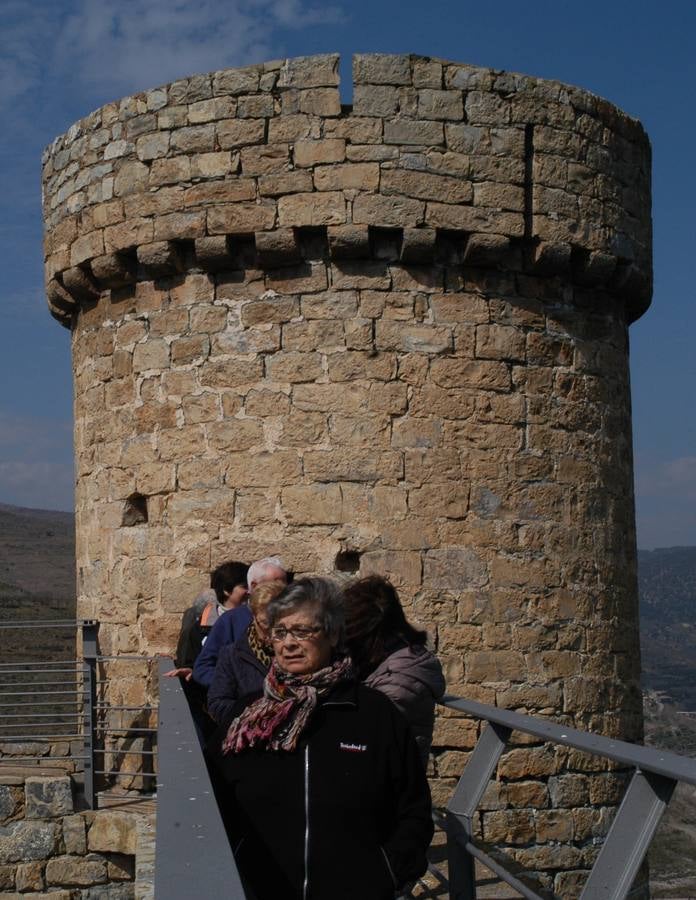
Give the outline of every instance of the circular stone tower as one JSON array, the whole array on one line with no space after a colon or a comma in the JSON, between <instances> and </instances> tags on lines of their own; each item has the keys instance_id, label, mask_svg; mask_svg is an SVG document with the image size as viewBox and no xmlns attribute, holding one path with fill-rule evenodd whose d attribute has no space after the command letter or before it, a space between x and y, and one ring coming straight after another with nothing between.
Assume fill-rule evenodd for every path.
<instances>
[{"instance_id":1,"label":"circular stone tower","mask_svg":"<svg viewBox=\"0 0 696 900\"><path fill-rule=\"evenodd\" d=\"M44 154L46 281L50 311L73 332L79 613L100 619L105 653L172 651L182 611L201 588L211 567L228 557L247 560L278 552L296 572L381 572L395 580L411 616L434 634L452 692L509 707L555 714L577 725L632 739L641 733L627 328L651 297L650 148L641 125L595 95L559 83L416 56L355 56L353 107L340 105L336 56L327 54L199 75L106 105L70 128ZM459 775L466 738L445 719L437 725L437 775Z\"/></svg>"}]
</instances>

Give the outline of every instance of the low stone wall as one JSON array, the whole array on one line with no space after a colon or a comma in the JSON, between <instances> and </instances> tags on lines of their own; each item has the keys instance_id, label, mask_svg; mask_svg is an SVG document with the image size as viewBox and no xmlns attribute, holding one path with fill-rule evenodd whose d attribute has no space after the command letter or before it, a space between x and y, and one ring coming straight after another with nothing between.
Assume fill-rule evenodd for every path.
<instances>
[{"instance_id":1,"label":"low stone wall","mask_svg":"<svg viewBox=\"0 0 696 900\"><path fill-rule=\"evenodd\" d=\"M154 837L154 814L135 811L131 808L92 810L77 810L75 784L68 775L7 774L0 771L0 898L30 898L49 895L57 900L149 900L153 895Z\"/></svg>"}]
</instances>

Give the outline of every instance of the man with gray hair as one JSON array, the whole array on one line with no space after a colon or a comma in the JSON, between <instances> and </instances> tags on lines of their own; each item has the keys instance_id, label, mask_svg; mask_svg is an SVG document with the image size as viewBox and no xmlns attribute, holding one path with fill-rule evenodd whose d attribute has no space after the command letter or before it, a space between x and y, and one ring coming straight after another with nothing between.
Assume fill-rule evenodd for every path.
<instances>
[{"instance_id":1,"label":"man with gray hair","mask_svg":"<svg viewBox=\"0 0 696 900\"><path fill-rule=\"evenodd\" d=\"M252 614L247 604L245 603L223 614L212 627L195 662L193 670L193 679L207 689L212 682L219 655L223 647L237 641L245 632L252 620ZM250 594L258 584L270 581L279 581L288 584L288 575L279 556L270 556L252 563L247 573L247 583Z\"/></svg>"}]
</instances>

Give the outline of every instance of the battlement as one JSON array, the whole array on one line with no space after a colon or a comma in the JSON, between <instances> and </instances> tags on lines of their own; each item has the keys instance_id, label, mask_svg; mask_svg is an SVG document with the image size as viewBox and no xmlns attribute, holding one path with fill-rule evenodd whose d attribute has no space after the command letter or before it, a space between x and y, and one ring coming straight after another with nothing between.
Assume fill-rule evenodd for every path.
<instances>
[{"instance_id":1,"label":"battlement","mask_svg":"<svg viewBox=\"0 0 696 900\"><path fill-rule=\"evenodd\" d=\"M337 54L298 58L195 76L109 104L74 125L45 150L43 171L47 295L51 312L67 326L81 305L93 303L103 292L177 273L300 267L316 260L374 259L406 265L497 267L533 274L553 275L621 297L630 321L644 312L651 296L650 147L640 124L589 92L555 82L417 56L355 55L353 107L340 106Z\"/></svg>"}]
</instances>

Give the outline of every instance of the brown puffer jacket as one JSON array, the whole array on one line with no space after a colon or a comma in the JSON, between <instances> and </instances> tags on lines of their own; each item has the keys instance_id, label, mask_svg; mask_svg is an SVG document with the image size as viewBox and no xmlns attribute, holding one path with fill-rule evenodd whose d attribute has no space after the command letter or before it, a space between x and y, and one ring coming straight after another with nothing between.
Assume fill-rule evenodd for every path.
<instances>
[{"instance_id":1,"label":"brown puffer jacket","mask_svg":"<svg viewBox=\"0 0 696 900\"><path fill-rule=\"evenodd\" d=\"M385 694L405 716L414 734L422 761L426 767L433 733L435 703L445 693L446 685L440 662L435 655L422 646L413 643L393 651L365 680L365 684Z\"/></svg>"}]
</instances>

